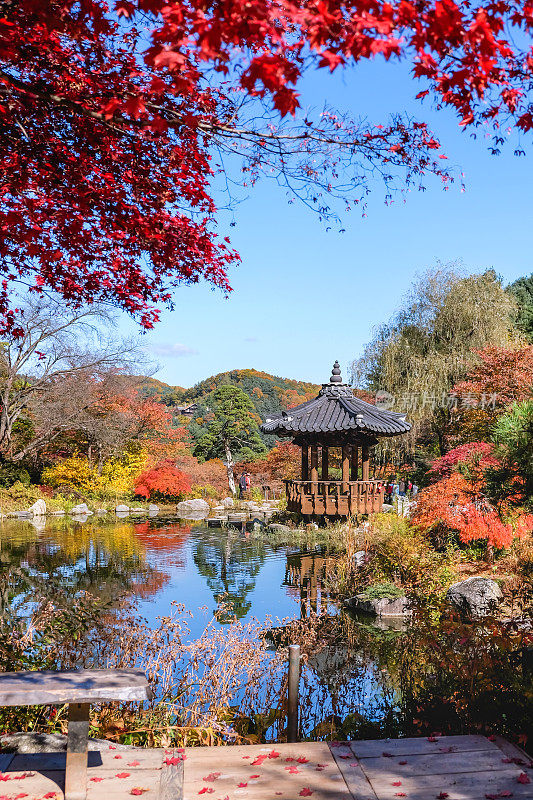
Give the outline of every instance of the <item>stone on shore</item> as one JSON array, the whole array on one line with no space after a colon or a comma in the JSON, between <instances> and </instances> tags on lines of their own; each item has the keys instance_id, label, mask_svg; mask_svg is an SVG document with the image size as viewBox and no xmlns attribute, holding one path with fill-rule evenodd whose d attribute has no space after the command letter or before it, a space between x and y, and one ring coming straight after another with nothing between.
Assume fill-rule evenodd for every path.
<instances>
[{"instance_id":1,"label":"stone on shore","mask_svg":"<svg viewBox=\"0 0 533 800\"><path fill-rule=\"evenodd\" d=\"M221 502L221 503L224 507L225 508L229 508L233 507L234 503L234 499L231 497L225 497Z\"/></svg>"},{"instance_id":2,"label":"stone on shore","mask_svg":"<svg viewBox=\"0 0 533 800\"><path fill-rule=\"evenodd\" d=\"M129 511L129 506L128 506L124 504L120 504L116 506L115 511L117 513L128 513Z\"/></svg>"},{"instance_id":3,"label":"stone on shore","mask_svg":"<svg viewBox=\"0 0 533 800\"><path fill-rule=\"evenodd\" d=\"M148 512L151 513L157 514L159 512L159 508L157 505L153 504L149 504L148 508Z\"/></svg>"},{"instance_id":4,"label":"stone on shore","mask_svg":"<svg viewBox=\"0 0 533 800\"><path fill-rule=\"evenodd\" d=\"M46 515L47 511L46 503L43 499L39 499L27 510L34 516L41 516Z\"/></svg>"},{"instance_id":5,"label":"stone on shore","mask_svg":"<svg viewBox=\"0 0 533 800\"><path fill-rule=\"evenodd\" d=\"M502 592L498 583L491 579L481 576L474 576L462 581L455 583L448 589L446 597L449 602L466 615L476 617L484 616L494 611L503 598Z\"/></svg>"},{"instance_id":6,"label":"stone on shore","mask_svg":"<svg viewBox=\"0 0 533 800\"><path fill-rule=\"evenodd\" d=\"M72 508L70 512L72 515L85 516L92 515L93 513L88 507L86 503L82 503L77 505Z\"/></svg>"},{"instance_id":7,"label":"stone on shore","mask_svg":"<svg viewBox=\"0 0 533 800\"><path fill-rule=\"evenodd\" d=\"M203 499L198 498L184 501L177 504L176 509L179 516L183 518L194 518L199 519L207 517L210 511L209 503Z\"/></svg>"}]
</instances>

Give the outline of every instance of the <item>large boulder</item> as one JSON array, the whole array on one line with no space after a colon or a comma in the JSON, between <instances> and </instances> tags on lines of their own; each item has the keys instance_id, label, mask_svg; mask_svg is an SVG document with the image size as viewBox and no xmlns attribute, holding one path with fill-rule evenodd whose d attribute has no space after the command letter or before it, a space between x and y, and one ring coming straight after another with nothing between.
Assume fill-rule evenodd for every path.
<instances>
[{"instance_id":1,"label":"large boulder","mask_svg":"<svg viewBox=\"0 0 533 800\"><path fill-rule=\"evenodd\" d=\"M195 518L200 519L208 516L210 509L209 503L203 499L198 498L184 501L177 504L176 509L179 516L183 518Z\"/></svg>"},{"instance_id":2,"label":"large boulder","mask_svg":"<svg viewBox=\"0 0 533 800\"><path fill-rule=\"evenodd\" d=\"M43 499L39 499L29 508L29 512L34 516L41 516L46 515L47 511L46 503Z\"/></svg>"},{"instance_id":3,"label":"large boulder","mask_svg":"<svg viewBox=\"0 0 533 800\"><path fill-rule=\"evenodd\" d=\"M502 600L503 595L498 583L488 577L474 576L462 581L455 583L448 589L446 597L449 602L466 615L475 617L484 616L492 612Z\"/></svg>"},{"instance_id":4,"label":"large boulder","mask_svg":"<svg viewBox=\"0 0 533 800\"><path fill-rule=\"evenodd\" d=\"M408 616L410 612L407 598L404 596L393 598L381 597L383 598L369 598L363 594L361 594L347 600L345 604L352 611L362 612L381 617L397 617Z\"/></svg>"},{"instance_id":5,"label":"large boulder","mask_svg":"<svg viewBox=\"0 0 533 800\"><path fill-rule=\"evenodd\" d=\"M225 497L221 502L221 503L224 507L225 508L230 508L234 506L234 501L233 497Z\"/></svg>"}]
</instances>

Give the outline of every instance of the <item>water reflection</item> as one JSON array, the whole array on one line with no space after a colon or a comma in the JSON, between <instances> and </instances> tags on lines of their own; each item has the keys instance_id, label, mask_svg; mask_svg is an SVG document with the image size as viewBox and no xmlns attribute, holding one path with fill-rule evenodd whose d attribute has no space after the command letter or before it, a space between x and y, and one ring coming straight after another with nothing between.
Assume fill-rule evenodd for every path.
<instances>
[{"instance_id":1,"label":"water reflection","mask_svg":"<svg viewBox=\"0 0 533 800\"><path fill-rule=\"evenodd\" d=\"M37 605L53 602L56 607L69 608L76 596L87 591L104 605L112 605L125 595L133 593L142 597L157 593L168 580L170 575L146 562L144 544L135 534L130 523L107 525L97 522L80 524L67 519L49 519L44 530L36 530L31 521L5 522L0 525L0 614L3 628L26 616Z\"/></svg>"},{"instance_id":2,"label":"water reflection","mask_svg":"<svg viewBox=\"0 0 533 800\"><path fill-rule=\"evenodd\" d=\"M35 605L50 602L67 609L79 593L88 592L104 605L111 608L123 597L136 598L151 623L168 612L171 601L181 602L193 610L202 606L217 608L222 604L225 610L219 621L222 625L234 619L277 617L305 617L326 607L330 600L321 587L329 558L320 552L300 552L270 545L267 536L229 528L207 528L203 525L185 524L169 516L137 521L130 519L108 521L94 516L82 523L67 517L46 517L35 524L35 520L5 520L0 523L0 611L3 621L29 614Z\"/></svg>"},{"instance_id":3,"label":"water reflection","mask_svg":"<svg viewBox=\"0 0 533 800\"><path fill-rule=\"evenodd\" d=\"M328 593L323 591L324 579L329 566L333 560L333 556L326 556L320 552L306 552L302 553L288 553L284 583L289 589L289 593L298 598L300 603L300 613L302 620L312 613L318 614L328 606L330 601Z\"/></svg>"},{"instance_id":4,"label":"water reflection","mask_svg":"<svg viewBox=\"0 0 533 800\"><path fill-rule=\"evenodd\" d=\"M264 541L231 528L213 533L211 528L195 538L193 545L193 558L198 571L206 580L217 606L223 605L224 610L219 618L221 622L227 622L234 618L241 619L250 614L252 602L249 596L255 587L257 577L264 563L267 551Z\"/></svg>"}]
</instances>

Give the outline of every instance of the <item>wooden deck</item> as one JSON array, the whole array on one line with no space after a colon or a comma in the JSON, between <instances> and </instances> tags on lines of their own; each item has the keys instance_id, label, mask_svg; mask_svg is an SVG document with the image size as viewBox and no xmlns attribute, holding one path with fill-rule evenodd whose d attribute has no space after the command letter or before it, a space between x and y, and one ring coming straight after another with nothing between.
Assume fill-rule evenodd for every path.
<instances>
[{"instance_id":1,"label":"wooden deck","mask_svg":"<svg viewBox=\"0 0 533 800\"><path fill-rule=\"evenodd\" d=\"M128 800L132 796L142 796L147 800L180 800L180 792L172 777L176 762L185 756L183 800L197 800L204 795L213 800L297 800L308 796L316 800L395 800L402 797L412 800L492 800L496 798L533 799L533 771L530 760L522 751L500 738L491 741L481 736L452 736L341 743L308 743L219 748L187 748L186 752L136 749L122 750L111 748L91 753L89 759L88 800ZM44 800L62 800L65 754L0 755L0 800Z\"/></svg>"}]
</instances>

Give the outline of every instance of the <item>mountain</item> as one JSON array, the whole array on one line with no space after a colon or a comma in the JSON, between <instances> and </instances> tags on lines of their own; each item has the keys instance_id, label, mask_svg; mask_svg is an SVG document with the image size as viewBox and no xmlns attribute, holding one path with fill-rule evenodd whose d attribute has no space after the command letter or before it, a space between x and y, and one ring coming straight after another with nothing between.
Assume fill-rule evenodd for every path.
<instances>
[{"instance_id":1,"label":"mountain","mask_svg":"<svg viewBox=\"0 0 533 800\"><path fill-rule=\"evenodd\" d=\"M184 396L184 402L199 402L222 385L233 385L239 387L250 396L258 412L262 416L266 413L271 413L303 403L316 395L320 388L317 384L279 377L253 369L241 369L220 373L203 380L190 389L186 390Z\"/></svg>"},{"instance_id":2,"label":"mountain","mask_svg":"<svg viewBox=\"0 0 533 800\"><path fill-rule=\"evenodd\" d=\"M141 393L145 397L151 399L158 399L165 405L170 407L182 404L186 389L179 386L173 386L158 380L151 377L139 375L140 376L134 376L135 386Z\"/></svg>"},{"instance_id":3,"label":"mountain","mask_svg":"<svg viewBox=\"0 0 533 800\"><path fill-rule=\"evenodd\" d=\"M159 398L161 402L170 407L194 404L203 405L203 401L221 385L236 385L249 395L258 413L262 418L269 413L273 413L292 407L313 398L321 387L315 384L280 377L253 369L241 369L224 372L208 378L187 389L177 386L172 386L150 377L137 376L137 385L144 396L152 398Z\"/></svg>"}]
</instances>

